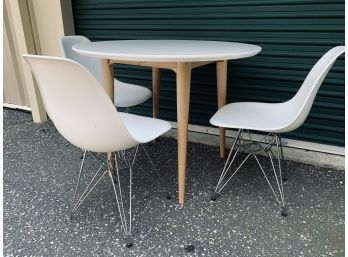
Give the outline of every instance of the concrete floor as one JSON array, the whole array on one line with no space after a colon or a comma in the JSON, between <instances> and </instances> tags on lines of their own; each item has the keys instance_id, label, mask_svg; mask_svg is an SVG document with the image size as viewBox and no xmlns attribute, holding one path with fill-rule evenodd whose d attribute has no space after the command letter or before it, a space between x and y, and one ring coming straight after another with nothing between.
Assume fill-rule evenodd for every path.
<instances>
[{"instance_id":1,"label":"concrete floor","mask_svg":"<svg viewBox=\"0 0 348 257\"><path fill-rule=\"evenodd\" d=\"M94 191L78 211L71 223L68 216L78 172L80 151L61 137L51 122L35 125L31 120L31 115L20 111L4 110L4 256L179 256L316 256L344 256L344 172L287 161L284 165L289 178L285 185L285 192L290 214L285 218L279 214L279 208L267 184L255 162L250 160L227 187L220 198L215 202L210 201L211 190L216 183L224 163L218 156L218 148L197 144L188 144L187 200L185 206L181 209L176 200L176 142L171 139L161 138L151 146L146 146L162 173L166 186L174 197L170 200L166 199L153 181L144 173L135 171L133 188L135 193L133 205L135 246L130 249L124 247L123 236L110 182L107 178L103 179ZM91 175L101 162L89 157L85 163ZM268 161L261 157L263 164ZM143 162L142 155L139 162ZM144 164L145 169L150 166Z\"/></svg>"}]
</instances>

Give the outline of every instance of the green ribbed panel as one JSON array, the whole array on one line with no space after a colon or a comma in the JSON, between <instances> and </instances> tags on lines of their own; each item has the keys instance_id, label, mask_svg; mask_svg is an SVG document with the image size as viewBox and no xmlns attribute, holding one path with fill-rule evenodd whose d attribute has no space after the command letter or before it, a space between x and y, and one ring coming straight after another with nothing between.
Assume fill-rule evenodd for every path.
<instances>
[{"instance_id":1,"label":"green ribbed panel","mask_svg":"<svg viewBox=\"0 0 348 257\"><path fill-rule=\"evenodd\" d=\"M332 47L344 44L344 0L209 0L163 0L159 1L141 0L135 1L117 0L72 0L76 34L85 35L93 41L108 40L143 39L188 39L234 41L260 45L263 49L259 55L249 58L230 61L228 69L228 102L243 101L257 101L278 102L290 99L298 89L316 60ZM344 58L340 57L331 70L319 91L311 112L308 118L301 128L285 136L289 138L340 146L344 146ZM193 70L192 78L190 112L190 124L209 125L209 120L216 110L216 75L215 64ZM160 118L176 121L175 76L173 72L163 70L161 76ZM144 85L151 88L151 70L147 68L119 65L115 67L115 75L123 81ZM135 108L133 112L150 116L152 106L151 101Z\"/></svg>"}]
</instances>

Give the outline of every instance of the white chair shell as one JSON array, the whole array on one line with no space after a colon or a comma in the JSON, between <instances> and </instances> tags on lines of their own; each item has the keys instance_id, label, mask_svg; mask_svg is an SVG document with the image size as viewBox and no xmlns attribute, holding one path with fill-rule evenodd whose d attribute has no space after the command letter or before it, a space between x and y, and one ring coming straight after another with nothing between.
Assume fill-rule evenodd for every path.
<instances>
[{"instance_id":1,"label":"white chair shell","mask_svg":"<svg viewBox=\"0 0 348 257\"><path fill-rule=\"evenodd\" d=\"M280 133L293 131L302 125L306 119L310 111L319 88L335 61L345 50L345 46L337 46L330 50L320 58L310 71L297 93L288 101L281 103L240 102L227 104L216 112L210 120L211 124L221 127L238 129L238 132L226 161L213 195L212 200L216 201L216 197L231 180L234 175L238 172L247 159L253 157L256 161L268 183L276 199L281 204L281 212L282 216L287 216L283 185L285 174L281 166L281 162L283 158L282 141L281 143ZM276 189L271 184L257 156L261 152L265 153L269 157L275 177L279 194L276 194ZM234 162L237 154L244 147L248 154L231 175L226 175ZM249 130L268 132L262 145L258 142L253 141ZM246 144L241 139L245 130L248 131L250 142ZM277 154L273 154L273 148L277 149ZM277 162L272 161L276 156ZM255 151L251 146L254 146ZM235 150L234 154L231 153Z\"/></svg>"},{"instance_id":2,"label":"white chair shell","mask_svg":"<svg viewBox=\"0 0 348 257\"><path fill-rule=\"evenodd\" d=\"M103 89L95 78L84 66L72 60L58 57L53 57L29 55L23 55L30 66L38 84L44 103L47 112L60 133L69 141L73 144L85 150L96 152L112 152L130 148L140 143L146 143L156 138L170 129L169 123L161 120L129 114L124 113L120 115ZM138 130L139 126L143 130ZM133 130L133 134L129 133Z\"/></svg>"},{"instance_id":3,"label":"white chair shell","mask_svg":"<svg viewBox=\"0 0 348 257\"><path fill-rule=\"evenodd\" d=\"M287 101L282 103L271 103L245 102L231 103L226 105L217 111L211 119L210 123L216 126L230 128L244 129L282 133L291 131L296 129L303 124L309 113L317 92L325 77L335 61L345 50L345 46L337 46L328 51L313 67L307 76L301 87L294 97Z\"/></svg>"},{"instance_id":4,"label":"white chair shell","mask_svg":"<svg viewBox=\"0 0 348 257\"><path fill-rule=\"evenodd\" d=\"M60 43L61 49L64 57L75 61L81 64L87 68L93 75L98 81L101 85L103 84L102 71L101 60L98 58L88 56L80 55L71 48L76 44L92 42L87 38L83 36L75 35L73 36L67 36L61 37L59 41ZM148 88L130 83L126 83L116 79L114 79L114 103L116 107L130 107L141 104L151 98L152 93Z\"/></svg>"}]
</instances>

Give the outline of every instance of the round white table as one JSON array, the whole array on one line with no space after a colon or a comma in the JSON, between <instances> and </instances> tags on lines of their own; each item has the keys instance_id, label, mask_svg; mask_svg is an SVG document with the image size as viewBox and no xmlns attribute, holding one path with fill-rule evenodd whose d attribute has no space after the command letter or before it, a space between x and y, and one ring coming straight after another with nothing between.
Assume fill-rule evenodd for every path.
<instances>
[{"instance_id":1,"label":"round white table","mask_svg":"<svg viewBox=\"0 0 348 257\"><path fill-rule=\"evenodd\" d=\"M153 105L153 116L157 118L159 107L160 73L160 68L169 69L173 70L176 74L177 108L178 164L178 171L179 203L183 205L185 198L186 160L187 146L187 138L189 106L191 73L192 69L209 63L216 62L217 74L217 83L218 109L226 104L227 82L227 60L243 58L254 56L261 51L261 47L254 45L240 43L211 41L185 40L124 40L120 41L105 41L84 43L73 46L73 50L83 55L101 58L101 64L103 68L104 88L110 97L114 96L113 78L114 78L112 65L116 63L152 67ZM220 156L224 158L225 152L225 132L223 128L220 128Z\"/></svg>"}]
</instances>

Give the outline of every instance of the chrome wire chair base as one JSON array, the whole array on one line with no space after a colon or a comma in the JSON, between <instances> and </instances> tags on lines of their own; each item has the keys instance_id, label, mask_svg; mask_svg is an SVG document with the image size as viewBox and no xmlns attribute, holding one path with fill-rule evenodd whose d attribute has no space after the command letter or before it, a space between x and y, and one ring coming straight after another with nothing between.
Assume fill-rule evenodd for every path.
<instances>
[{"instance_id":1,"label":"chrome wire chair base","mask_svg":"<svg viewBox=\"0 0 348 257\"><path fill-rule=\"evenodd\" d=\"M133 168L135 167L144 172L148 172L140 166L136 161L138 154L139 146L137 146L127 151L120 151L112 154L111 160L107 160L107 170L102 170L104 162L99 168L77 200L77 195L81 181L83 169L87 151L83 151L82 160L79 171L78 178L73 197L73 205L70 214L70 219L72 222L72 215L78 209L100 181L108 173L111 182L115 197L123 231L125 236L126 247L131 248L134 243L132 233L132 184ZM163 184L157 168L150 156L146 150L144 145L140 145L140 147L144 152L158 179L154 179L152 176L148 176L156 182L164 191L167 199L171 199L171 196L165 188ZM129 172L129 185L125 187L125 185L121 185L121 180L120 172L127 169ZM124 207L126 206L125 199L128 198L128 210ZM126 193L129 195L125 197Z\"/></svg>"},{"instance_id":2,"label":"chrome wire chair base","mask_svg":"<svg viewBox=\"0 0 348 257\"><path fill-rule=\"evenodd\" d=\"M80 196L76 202L76 198L80 183L85 159L86 157L87 152L86 149L83 153L82 157L82 161L80 166L78 178L74 193L73 200L73 205L71 209L70 216L70 220L72 220L72 218L73 212L77 210L100 181L107 172L107 171L100 172L104 164L102 164L93 177L83 192ZM98 177L99 174L99 179Z\"/></svg>"},{"instance_id":3,"label":"chrome wire chair base","mask_svg":"<svg viewBox=\"0 0 348 257\"><path fill-rule=\"evenodd\" d=\"M287 212L283 186L284 177L281 165L283 158L283 154L280 136L276 133L268 133L263 140L264 144L253 141L249 131L245 131L240 129L232 146L218 182L211 197L211 201L216 201L220 193L226 186L249 158L253 157L256 161L266 180L276 200L280 206L280 212L283 217L287 216ZM257 155L262 152L264 152L269 158L273 171L277 189L275 189L271 182L259 160ZM247 153L247 155L232 173L231 175L227 176L228 173L232 165L235 161L237 154L242 151ZM248 134L249 138L248 140L243 139L244 132ZM275 146L277 154L275 155L272 149ZM277 163L274 163L273 159L277 159ZM235 150L234 154L231 153Z\"/></svg>"},{"instance_id":4,"label":"chrome wire chair base","mask_svg":"<svg viewBox=\"0 0 348 257\"><path fill-rule=\"evenodd\" d=\"M151 176L151 173L149 177L157 184L159 188L161 188L166 199L169 200L171 199L171 196L164 185L163 179L162 178L159 173L157 166L156 166L151 157L147 151L145 145L141 144L142 145L139 145L143 151L146 157L152 168L152 172L153 170L155 174L154 174L155 176ZM136 165L138 169L142 170L144 172L149 174L149 172L148 171L143 169L136 161L135 164ZM154 177L158 178L156 179L154 179Z\"/></svg>"},{"instance_id":5,"label":"chrome wire chair base","mask_svg":"<svg viewBox=\"0 0 348 257\"><path fill-rule=\"evenodd\" d=\"M148 174L150 179L161 188L163 192L166 199L170 200L171 196L164 186L164 183L155 164L146 149L145 145L141 144L126 152L127 151L121 151L117 153L117 157L118 157L121 163L120 168L121 169L125 166L121 164L127 163L125 161L126 156L128 156L128 158L134 159L133 165L136 169L140 170L144 173ZM143 168L136 160L136 159L140 154L139 155L140 150L143 151L144 155L145 155L148 162L151 166L151 171L155 172L152 175L149 171L149 170ZM114 173L114 177L116 177L115 175Z\"/></svg>"},{"instance_id":6,"label":"chrome wire chair base","mask_svg":"<svg viewBox=\"0 0 348 257\"><path fill-rule=\"evenodd\" d=\"M134 163L135 157L131 161L125 154L123 161L125 166L121 168L117 159L117 154L114 154L113 159L108 161L108 168L110 180L112 184L117 205L120 219L124 234L126 237L126 246L129 248L133 246L133 238L131 234L132 228L132 170ZM123 195L120 176L120 170L124 169L125 167L129 169L129 186L128 213L125 209L124 197ZM113 177L114 171L116 174L116 183Z\"/></svg>"},{"instance_id":7,"label":"chrome wire chair base","mask_svg":"<svg viewBox=\"0 0 348 257\"><path fill-rule=\"evenodd\" d=\"M284 162L284 158L283 147L282 141L280 135L278 134L279 141L280 147L281 159L282 163ZM282 172L282 179L283 181L287 181L287 174L285 169L283 169Z\"/></svg>"}]
</instances>

